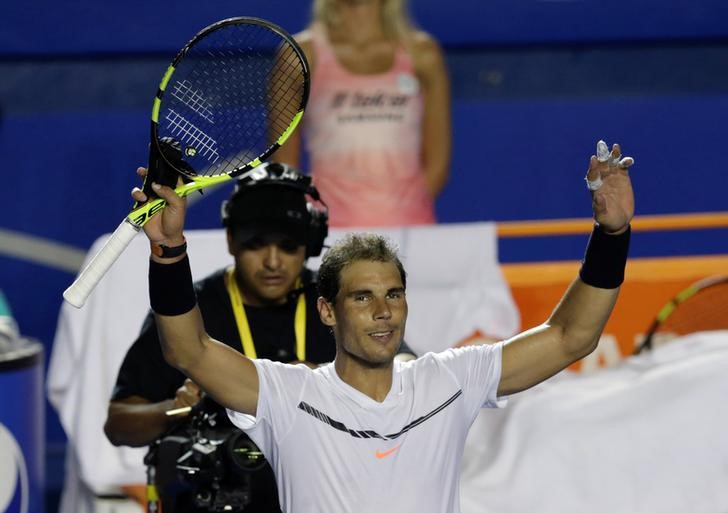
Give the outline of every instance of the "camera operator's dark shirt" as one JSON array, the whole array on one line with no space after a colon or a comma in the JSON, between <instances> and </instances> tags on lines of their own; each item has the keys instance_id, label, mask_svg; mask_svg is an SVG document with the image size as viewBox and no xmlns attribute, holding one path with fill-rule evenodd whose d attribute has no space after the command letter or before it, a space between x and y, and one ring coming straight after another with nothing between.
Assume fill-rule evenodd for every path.
<instances>
[{"instance_id":1,"label":"camera operator's dark shirt","mask_svg":"<svg viewBox=\"0 0 728 513\"><path fill-rule=\"evenodd\" d=\"M155 403L172 398L185 379L183 374L166 363L162 354L154 319L150 312L144 323L141 333L125 356L112 396L112 401L124 399L131 396L139 396ZM245 307L247 316L258 357L285 362L296 360L294 323L297 295L293 294L289 301L282 305L270 307ZM242 353L242 345L228 293L224 281L225 270L221 269L196 284L198 302L207 332L214 338ZM335 343L330 329L322 324L316 307L317 293L315 284L310 281L311 272L305 271L304 288L306 303L306 359L313 363L327 363L335 358ZM252 502L246 507L245 512L257 513L280 512L274 475L272 470L267 463L264 468L252 473ZM166 508L164 513L176 513L196 511L191 505L191 500L179 497L174 508Z\"/></svg>"},{"instance_id":2,"label":"camera operator's dark shirt","mask_svg":"<svg viewBox=\"0 0 728 513\"><path fill-rule=\"evenodd\" d=\"M145 320L140 334L128 351L122 364L111 400L119 400L136 395L153 402L159 402L173 397L186 378L181 372L166 364L161 349L154 319L151 312ZM297 295L284 304L271 307L245 307L258 358L287 362L296 360L294 322ZM206 331L214 338L242 353L242 345L228 293L224 281L225 270L222 269L196 283L198 302L203 318ZM306 303L306 359L317 364L333 361L335 354L335 343L330 329L322 324L316 307L317 293L315 284L309 280L304 285Z\"/></svg>"}]
</instances>

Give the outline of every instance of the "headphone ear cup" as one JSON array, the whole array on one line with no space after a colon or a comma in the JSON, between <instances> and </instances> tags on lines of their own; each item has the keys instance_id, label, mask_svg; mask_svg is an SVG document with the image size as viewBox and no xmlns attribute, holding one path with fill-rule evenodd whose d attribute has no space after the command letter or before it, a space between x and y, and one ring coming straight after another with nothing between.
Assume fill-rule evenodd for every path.
<instances>
[{"instance_id":1,"label":"headphone ear cup","mask_svg":"<svg viewBox=\"0 0 728 513\"><path fill-rule=\"evenodd\" d=\"M308 206L310 218L308 243L306 247L306 257L315 257L321 254L325 240L328 234L328 212L325 210L318 210L310 204Z\"/></svg>"}]
</instances>

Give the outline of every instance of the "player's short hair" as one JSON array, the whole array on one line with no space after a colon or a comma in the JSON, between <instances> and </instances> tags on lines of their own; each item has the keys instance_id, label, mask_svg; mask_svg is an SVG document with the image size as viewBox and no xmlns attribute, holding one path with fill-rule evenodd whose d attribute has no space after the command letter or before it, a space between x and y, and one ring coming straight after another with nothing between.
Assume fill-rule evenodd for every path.
<instances>
[{"instance_id":1,"label":"player's short hair","mask_svg":"<svg viewBox=\"0 0 728 513\"><path fill-rule=\"evenodd\" d=\"M319 295L329 302L333 304L340 289L341 272L348 265L357 261L391 262L395 264L399 272L403 287L406 287L406 273L395 246L391 241L382 236L374 234L349 234L342 239L338 241L328 249L323 258L318 273L318 285Z\"/></svg>"}]
</instances>

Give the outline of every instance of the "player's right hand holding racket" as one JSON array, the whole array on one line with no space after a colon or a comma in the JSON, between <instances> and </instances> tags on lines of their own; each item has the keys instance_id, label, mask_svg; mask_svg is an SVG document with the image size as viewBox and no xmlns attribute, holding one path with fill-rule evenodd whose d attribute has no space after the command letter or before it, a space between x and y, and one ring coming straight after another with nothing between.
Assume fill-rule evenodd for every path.
<instances>
[{"instance_id":1,"label":"player's right hand holding racket","mask_svg":"<svg viewBox=\"0 0 728 513\"><path fill-rule=\"evenodd\" d=\"M146 181L147 169L138 167L137 174L145 179L145 183L149 185L155 196L165 201L165 207L159 214L152 217L144 224L143 229L153 247L162 247L177 248L185 245L185 239L183 233L186 209L186 198L179 196L175 190L170 187ZM144 204L151 199L142 189L135 187L132 191L132 196L136 203L140 205Z\"/></svg>"},{"instance_id":2,"label":"player's right hand holding racket","mask_svg":"<svg viewBox=\"0 0 728 513\"><path fill-rule=\"evenodd\" d=\"M221 183L246 174L255 177L256 167L269 157L285 142L301 120L309 91L309 68L302 50L291 36L278 26L257 18L239 17L220 21L203 29L180 50L164 74L155 96L152 109L149 165L141 195L134 193L137 204L74 282L62 295L74 307L81 307L95 286L143 226L164 208L171 195L161 196L151 186L152 182L174 187L181 176L186 183L176 188L176 196L183 197L201 188ZM178 242L170 240L166 245Z\"/></svg>"}]
</instances>

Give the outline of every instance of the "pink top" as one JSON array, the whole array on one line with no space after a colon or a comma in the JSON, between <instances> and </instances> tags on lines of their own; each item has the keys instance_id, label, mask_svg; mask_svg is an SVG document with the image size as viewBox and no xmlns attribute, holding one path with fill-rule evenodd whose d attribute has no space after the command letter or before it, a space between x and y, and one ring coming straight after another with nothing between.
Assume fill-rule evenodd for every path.
<instances>
[{"instance_id":1,"label":"pink top","mask_svg":"<svg viewBox=\"0 0 728 513\"><path fill-rule=\"evenodd\" d=\"M380 74L355 74L341 66L325 36L323 26L313 26L314 69L310 96L303 122L303 131L314 182L329 207L330 225L336 227L429 224L435 222L432 198L426 189L421 159L421 128L423 113L423 98L410 56L402 46L396 50L392 69Z\"/></svg>"}]
</instances>

